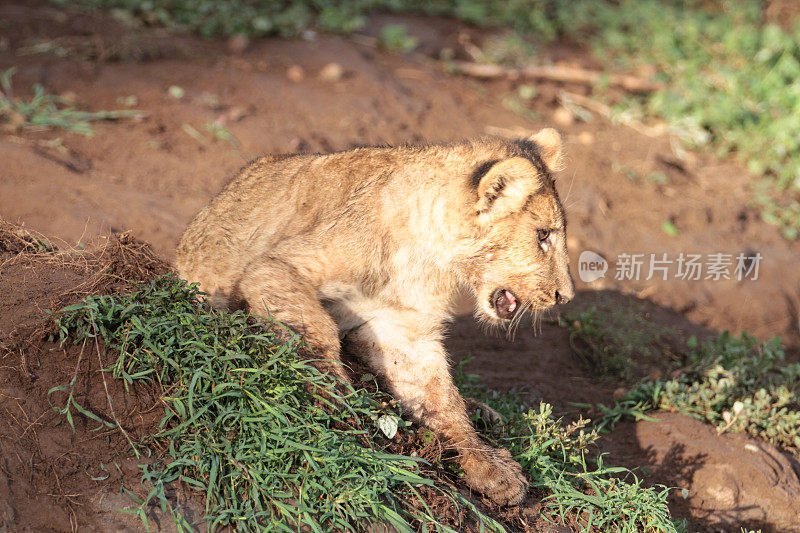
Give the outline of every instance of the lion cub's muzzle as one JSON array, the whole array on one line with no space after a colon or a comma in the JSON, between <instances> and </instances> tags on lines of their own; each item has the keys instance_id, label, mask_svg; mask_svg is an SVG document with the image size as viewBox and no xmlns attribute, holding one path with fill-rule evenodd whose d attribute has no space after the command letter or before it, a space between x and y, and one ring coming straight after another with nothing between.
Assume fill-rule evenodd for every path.
<instances>
[{"instance_id":1,"label":"lion cub's muzzle","mask_svg":"<svg viewBox=\"0 0 800 533\"><path fill-rule=\"evenodd\" d=\"M512 292L507 289L502 289L498 288L491 294L491 304L499 318L508 320L511 319L520 307L518 299Z\"/></svg>"}]
</instances>

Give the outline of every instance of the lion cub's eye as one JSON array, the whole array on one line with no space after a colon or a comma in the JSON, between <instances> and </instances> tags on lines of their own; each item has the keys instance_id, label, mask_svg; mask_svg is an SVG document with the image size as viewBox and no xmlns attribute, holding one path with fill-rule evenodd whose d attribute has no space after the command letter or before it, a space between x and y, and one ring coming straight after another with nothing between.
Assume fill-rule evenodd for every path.
<instances>
[{"instance_id":1,"label":"lion cub's eye","mask_svg":"<svg viewBox=\"0 0 800 533\"><path fill-rule=\"evenodd\" d=\"M543 229L539 229L538 231L537 229L537 236L539 241L542 242L546 240L549 236L550 234L550 230Z\"/></svg>"}]
</instances>

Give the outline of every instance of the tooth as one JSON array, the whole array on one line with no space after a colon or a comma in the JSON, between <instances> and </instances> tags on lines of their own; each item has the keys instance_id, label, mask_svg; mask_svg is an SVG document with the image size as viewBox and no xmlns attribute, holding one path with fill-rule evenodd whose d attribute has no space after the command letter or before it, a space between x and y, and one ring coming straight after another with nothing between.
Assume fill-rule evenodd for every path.
<instances>
[{"instance_id":1,"label":"tooth","mask_svg":"<svg viewBox=\"0 0 800 533\"><path fill-rule=\"evenodd\" d=\"M518 304L514 301L508 306L508 310L509 312L513 312L515 309L517 305Z\"/></svg>"}]
</instances>

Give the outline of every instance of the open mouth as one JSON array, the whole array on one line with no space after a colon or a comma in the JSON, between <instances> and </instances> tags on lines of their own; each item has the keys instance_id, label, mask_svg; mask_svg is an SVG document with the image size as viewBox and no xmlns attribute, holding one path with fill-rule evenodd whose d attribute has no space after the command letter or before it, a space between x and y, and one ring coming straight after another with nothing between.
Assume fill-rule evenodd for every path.
<instances>
[{"instance_id":1,"label":"open mouth","mask_svg":"<svg viewBox=\"0 0 800 533\"><path fill-rule=\"evenodd\" d=\"M491 304L495 310L496 314L502 319L511 319L519 307L518 301L515 295L510 291L506 289L496 289L491 296Z\"/></svg>"}]
</instances>

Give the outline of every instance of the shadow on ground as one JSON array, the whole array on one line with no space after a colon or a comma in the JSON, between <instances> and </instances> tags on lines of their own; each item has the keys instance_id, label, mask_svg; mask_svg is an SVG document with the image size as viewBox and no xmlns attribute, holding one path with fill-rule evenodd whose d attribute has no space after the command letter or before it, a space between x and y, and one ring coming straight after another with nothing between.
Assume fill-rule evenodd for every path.
<instances>
[{"instance_id":1,"label":"shadow on ground","mask_svg":"<svg viewBox=\"0 0 800 533\"><path fill-rule=\"evenodd\" d=\"M623 422L599 441L599 452L606 453L605 464L628 467L648 485L661 484L671 487L669 502L674 516L687 521L689 531L740 531L740 527L767 532L800 531L800 470L797 459L769 444L742 434L718 434L712 426L679 413L658 412L653 415L658 421ZM465 370L480 376L485 387L502 391L521 390L529 402L545 401L554 404L568 418L578 414L572 403L612 403L615 389L624 384L598 376L571 350L568 329L558 326L554 315L541 321L541 332L535 335L533 327L521 328L513 341L495 333L482 334L472 318L461 318L454 323L447 344L456 362L465 360ZM645 300L613 291L580 291L567 313L595 305L611 309L633 309L655 325L672 329L670 344L678 351L682 340L693 334L701 339L716 336L715 332L694 323L674 311ZM644 361L645 372L635 371L636 376L658 371L658 363Z\"/></svg>"}]
</instances>

